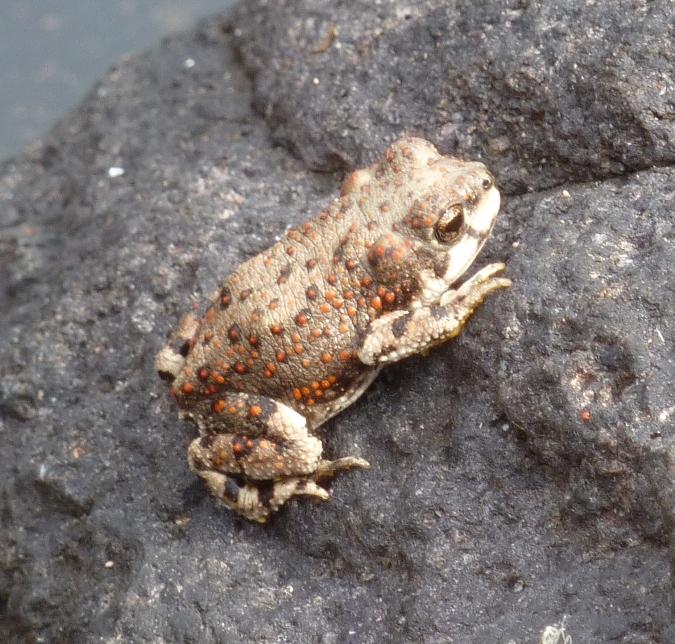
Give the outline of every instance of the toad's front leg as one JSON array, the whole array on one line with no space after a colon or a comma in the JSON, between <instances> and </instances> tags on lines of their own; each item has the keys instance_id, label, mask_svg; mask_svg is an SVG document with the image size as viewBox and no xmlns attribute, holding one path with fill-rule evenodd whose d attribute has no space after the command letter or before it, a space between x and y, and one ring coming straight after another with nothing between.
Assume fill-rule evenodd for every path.
<instances>
[{"instance_id":1,"label":"toad's front leg","mask_svg":"<svg viewBox=\"0 0 675 644\"><path fill-rule=\"evenodd\" d=\"M460 333L465 323L488 294L498 289L509 287L512 282L508 279L493 276L504 269L504 264L496 263L484 267L464 283L456 290L450 289L443 294L438 305L402 311L391 312L374 321L370 326L359 352L359 358L364 364L373 365L395 362L410 355L423 352L456 336Z\"/></svg>"},{"instance_id":2,"label":"toad's front leg","mask_svg":"<svg viewBox=\"0 0 675 644\"><path fill-rule=\"evenodd\" d=\"M188 461L193 472L203 478L211 492L232 509L252 520L265 521L269 514L276 511L291 497L299 495L312 496L325 500L329 498L329 493L316 483L342 469L370 467L367 461L354 456L332 461L321 460L322 442L310 434L304 417L286 405L261 395L242 393L230 393L223 398L217 425L210 425L203 436L193 441L188 450Z\"/></svg>"}]
</instances>

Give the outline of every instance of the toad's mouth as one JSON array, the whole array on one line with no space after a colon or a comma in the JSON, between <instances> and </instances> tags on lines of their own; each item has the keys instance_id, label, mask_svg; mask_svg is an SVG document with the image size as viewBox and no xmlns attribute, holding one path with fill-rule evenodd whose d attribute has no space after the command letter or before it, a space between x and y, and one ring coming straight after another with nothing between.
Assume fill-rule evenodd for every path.
<instances>
[{"instance_id":1,"label":"toad's mouth","mask_svg":"<svg viewBox=\"0 0 675 644\"><path fill-rule=\"evenodd\" d=\"M462 234L454 246L448 250L448 262L446 271L443 277L445 284L449 286L458 281L473 262L491 233L500 207L500 194L496 187L492 187L474 204L470 208Z\"/></svg>"}]
</instances>

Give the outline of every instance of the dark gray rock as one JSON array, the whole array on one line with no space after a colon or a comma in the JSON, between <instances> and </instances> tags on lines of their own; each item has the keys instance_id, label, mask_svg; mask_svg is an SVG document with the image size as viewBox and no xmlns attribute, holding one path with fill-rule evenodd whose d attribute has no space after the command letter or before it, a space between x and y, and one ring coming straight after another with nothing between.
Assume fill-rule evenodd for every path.
<instances>
[{"instance_id":1,"label":"dark gray rock","mask_svg":"<svg viewBox=\"0 0 675 644\"><path fill-rule=\"evenodd\" d=\"M675 175L667 166L672 158L673 70L665 30L675 16L670 3L565 1L554 3L493 2L480 9L467 3L249 2L225 20L217 18L111 70L86 101L45 139L0 168L0 554L0 640L9 642L182 641L217 642L537 642L545 627L566 618L574 642L664 643L673 640L668 550L673 530L673 206ZM324 427L329 455L364 454L375 467L336 478L331 503L293 502L265 526L254 525L220 508L186 467L185 452L195 429L178 421L176 407L153 369L153 356L176 321L240 262L270 245L287 227L314 214L334 196L342 175L309 171L366 164L401 133L424 134L445 152L484 159L506 189L504 212L480 262L507 260L514 287L491 297L453 344L387 369L360 401ZM333 24L340 35L322 43ZM578 186L574 180L606 179Z\"/></svg>"},{"instance_id":2,"label":"dark gray rock","mask_svg":"<svg viewBox=\"0 0 675 644\"><path fill-rule=\"evenodd\" d=\"M248 2L238 10L235 33L245 63L255 76L254 95L257 107L267 115L276 138L293 147L312 168L334 168L346 163L359 166L369 162L399 130L427 136L448 152L483 160L498 174L502 186L512 192L555 185L574 179L587 180L674 162L675 156L675 127L673 123L672 46L672 5L666 0L646 3L638 0L538 2L510 0L477 3L472 0L376 3L366 0L336 3L332 0L292 0L284 2ZM333 25L340 35L325 51L320 51Z\"/></svg>"},{"instance_id":3,"label":"dark gray rock","mask_svg":"<svg viewBox=\"0 0 675 644\"><path fill-rule=\"evenodd\" d=\"M512 203L510 236L519 243L508 269L515 282L505 317L507 341L500 344L503 369L499 395L506 415L526 437L530 446L552 469L562 474L570 496L564 510L584 522L598 524L626 519L650 539L670 538L673 525L675 433L673 425L675 410L675 368L674 337L670 322L675 314L675 170L655 169L599 184L577 185L529 196Z\"/></svg>"}]
</instances>

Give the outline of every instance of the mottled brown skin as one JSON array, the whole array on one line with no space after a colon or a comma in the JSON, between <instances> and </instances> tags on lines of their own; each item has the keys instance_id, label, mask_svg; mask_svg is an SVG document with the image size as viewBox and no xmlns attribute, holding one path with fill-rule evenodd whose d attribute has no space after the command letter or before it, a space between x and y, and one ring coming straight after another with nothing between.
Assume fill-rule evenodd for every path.
<instances>
[{"instance_id":1,"label":"mottled brown skin","mask_svg":"<svg viewBox=\"0 0 675 644\"><path fill-rule=\"evenodd\" d=\"M429 142L407 137L390 146L380 164L353 173L344 183L340 198L312 220L289 231L277 245L241 265L225 282L201 321L188 317L156 359L159 374L173 381L172 391L181 409L181 416L195 422L202 436L190 446L189 466L227 506L260 522L295 494L328 498L328 492L316 483L340 469L369 466L362 458L348 457L332 462L321 460L321 444L311 431L350 404L365 390L384 364L433 347L458 334L472 312L489 292L510 285L508 280L492 276L504 268L502 264L489 265L458 289L452 288L473 261L491 231L499 206L499 195L485 166L441 156Z\"/></svg>"}]
</instances>

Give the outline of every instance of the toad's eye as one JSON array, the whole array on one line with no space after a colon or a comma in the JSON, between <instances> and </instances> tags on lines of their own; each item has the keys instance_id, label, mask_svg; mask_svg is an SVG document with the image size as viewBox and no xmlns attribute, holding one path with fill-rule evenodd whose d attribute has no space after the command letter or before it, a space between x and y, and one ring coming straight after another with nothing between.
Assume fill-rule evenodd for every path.
<instances>
[{"instance_id":1,"label":"toad's eye","mask_svg":"<svg viewBox=\"0 0 675 644\"><path fill-rule=\"evenodd\" d=\"M492 175L488 175L488 177L483 180L482 185L483 189L486 191L490 190L494 185L494 179Z\"/></svg>"},{"instance_id":2,"label":"toad's eye","mask_svg":"<svg viewBox=\"0 0 675 644\"><path fill-rule=\"evenodd\" d=\"M450 207L437 221L435 227L435 235L438 241L445 244L450 243L457 239L464 224L464 213L461 205L457 204Z\"/></svg>"}]
</instances>

